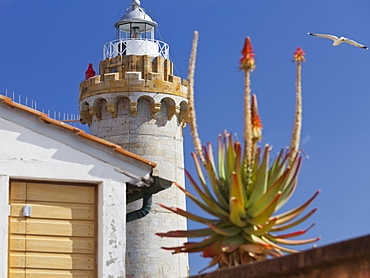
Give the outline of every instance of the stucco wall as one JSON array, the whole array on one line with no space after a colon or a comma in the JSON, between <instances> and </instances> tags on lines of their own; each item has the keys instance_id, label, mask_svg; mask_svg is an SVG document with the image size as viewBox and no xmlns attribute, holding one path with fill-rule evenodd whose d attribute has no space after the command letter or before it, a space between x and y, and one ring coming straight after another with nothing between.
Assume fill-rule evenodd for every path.
<instances>
[{"instance_id":1,"label":"stucco wall","mask_svg":"<svg viewBox=\"0 0 370 278\"><path fill-rule=\"evenodd\" d=\"M125 183L131 178L123 174L124 170L107 162L108 159L98 159L103 155L96 153L88 154L78 150L83 143L72 139L64 138L69 143L65 144L38 133L36 129L30 129L0 117L0 277L7 277L8 235L9 179L45 180L50 181L83 182L97 184L98 188L98 277L125 277L125 265L126 231L125 227L126 203L126 190ZM33 126L33 122L25 120L25 125ZM55 134L61 138L67 135L61 134ZM57 131L50 130L50 134ZM15 119L18 115L13 115Z\"/></svg>"}]
</instances>

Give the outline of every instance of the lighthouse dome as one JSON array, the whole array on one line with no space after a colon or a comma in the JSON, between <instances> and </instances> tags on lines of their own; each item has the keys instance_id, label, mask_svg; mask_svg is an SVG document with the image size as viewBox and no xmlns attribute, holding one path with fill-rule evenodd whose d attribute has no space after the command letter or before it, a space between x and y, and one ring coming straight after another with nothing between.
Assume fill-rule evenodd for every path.
<instances>
[{"instance_id":1,"label":"lighthouse dome","mask_svg":"<svg viewBox=\"0 0 370 278\"><path fill-rule=\"evenodd\" d=\"M140 27L140 29L145 27L147 32L148 30L148 26L150 30L151 29L155 28L159 25L154 21L153 21L149 15L147 15L144 9L140 7L140 1L136 0L137 1L134 0L131 7L127 9L127 13L121 17L119 21L114 24L115 28L120 29L123 31L129 31L130 22L131 23L136 23L136 25ZM139 31L143 31L145 30L141 30Z\"/></svg>"}]
</instances>

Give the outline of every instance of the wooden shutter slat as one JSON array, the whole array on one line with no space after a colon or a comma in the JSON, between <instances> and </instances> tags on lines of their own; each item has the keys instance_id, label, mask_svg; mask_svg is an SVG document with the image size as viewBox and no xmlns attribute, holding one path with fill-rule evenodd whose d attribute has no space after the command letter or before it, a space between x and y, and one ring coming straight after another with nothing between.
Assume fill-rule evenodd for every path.
<instances>
[{"instance_id":1,"label":"wooden shutter slat","mask_svg":"<svg viewBox=\"0 0 370 278\"><path fill-rule=\"evenodd\" d=\"M63 203L58 204L54 203L42 203L28 202L27 205L31 206L32 210L31 217L27 219L33 218L50 219L59 219L90 220L94 220L94 205L83 204ZM19 217L23 215L23 208L25 204L13 204L11 207L11 216Z\"/></svg>"},{"instance_id":2,"label":"wooden shutter slat","mask_svg":"<svg viewBox=\"0 0 370 278\"><path fill-rule=\"evenodd\" d=\"M13 234L19 234L40 235L68 236L79 237L94 237L95 228L94 225L94 221L74 220L60 220L38 219L27 219L27 221L23 218L12 218L10 221L10 228Z\"/></svg>"},{"instance_id":3,"label":"wooden shutter slat","mask_svg":"<svg viewBox=\"0 0 370 278\"><path fill-rule=\"evenodd\" d=\"M95 260L95 255L65 254L61 254L39 253L33 253L29 252L31 253L26 253L26 267L29 268L53 269L78 270L94 270Z\"/></svg>"},{"instance_id":4,"label":"wooden shutter slat","mask_svg":"<svg viewBox=\"0 0 370 278\"><path fill-rule=\"evenodd\" d=\"M94 204L94 187L90 186L80 186L66 185L50 184L28 183L27 186L27 201L54 202L77 203L81 203Z\"/></svg>"}]
</instances>

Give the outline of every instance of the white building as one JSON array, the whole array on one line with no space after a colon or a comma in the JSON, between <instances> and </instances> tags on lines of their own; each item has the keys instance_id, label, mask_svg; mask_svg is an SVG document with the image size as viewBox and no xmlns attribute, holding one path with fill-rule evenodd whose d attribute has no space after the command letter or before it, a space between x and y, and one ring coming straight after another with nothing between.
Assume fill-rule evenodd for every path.
<instances>
[{"instance_id":1,"label":"white building","mask_svg":"<svg viewBox=\"0 0 370 278\"><path fill-rule=\"evenodd\" d=\"M45 114L13 102L7 98L0 95L0 207L0 277L7 277L9 264L9 277L110 277L118 277L124 275L125 248L126 184L139 187L151 186L155 179L151 175L154 163L124 150L118 146L87 134L83 131L49 118Z\"/></svg>"}]
</instances>

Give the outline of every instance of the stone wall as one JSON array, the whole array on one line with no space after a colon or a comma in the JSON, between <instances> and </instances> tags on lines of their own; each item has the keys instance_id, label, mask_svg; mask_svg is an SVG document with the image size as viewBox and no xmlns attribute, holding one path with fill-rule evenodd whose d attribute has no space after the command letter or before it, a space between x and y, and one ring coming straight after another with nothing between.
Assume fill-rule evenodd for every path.
<instances>
[{"instance_id":1,"label":"stone wall","mask_svg":"<svg viewBox=\"0 0 370 278\"><path fill-rule=\"evenodd\" d=\"M194 278L370 278L370 236L366 236L326 246L310 250L276 259L269 260L262 262L225 269L191 277Z\"/></svg>"},{"instance_id":2,"label":"stone wall","mask_svg":"<svg viewBox=\"0 0 370 278\"><path fill-rule=\"evenodd\" d=\"M106 93L125 92L133 92L140 91L162 93L179 96L186 97L188 81L174 75L172 71L172 64L169 60L158 57L152 58L146 55L142 56L131 55L129 56L119 56L101 61L100 68L100 74L90 78L80 84L80 93L79 102L88 97Z\"/></svg>"}]
</instances>

